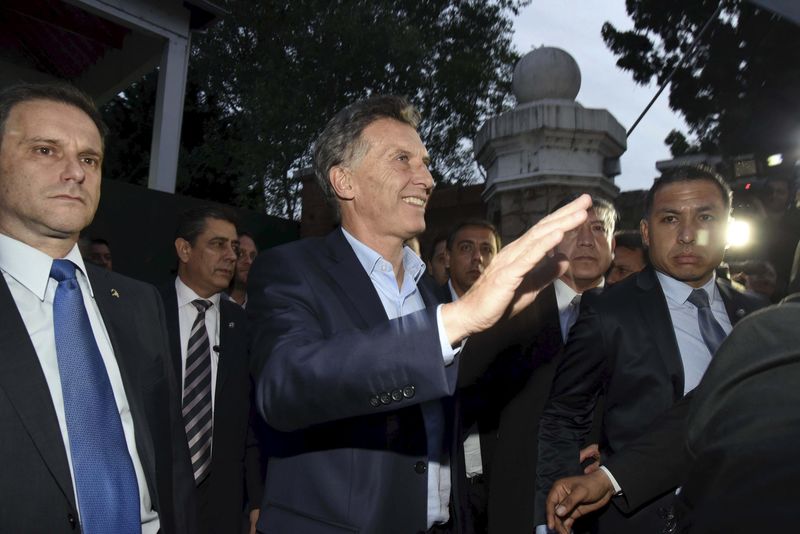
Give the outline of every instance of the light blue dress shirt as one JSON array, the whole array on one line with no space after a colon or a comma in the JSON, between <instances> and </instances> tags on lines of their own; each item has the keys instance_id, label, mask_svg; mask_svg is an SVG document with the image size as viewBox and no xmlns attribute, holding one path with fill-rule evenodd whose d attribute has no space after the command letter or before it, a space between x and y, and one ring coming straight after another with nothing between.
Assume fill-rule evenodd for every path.
<instances>
[{"instance_id":1,"label":"light blue dress shirt","mask_svg":"<svg viewBox=\"0 0 800 534\"><path fill-rule=\"evenodd\" d=\"M697 308L687 300L694 288L683 282L656 271L657 276L665 295L684 370L684 395L695 388L699 383L709 364L712 357L702 337L699 326ZM709 281L701 287L709 294L709 302L714 317L719 323L727 336L733 329L713 275Z\"/></svg>"},{"instance_id":2,"label":"light blue dress shirt","mask_svg":"<svg viewBox=\"0 0 800 534\"><path fill-rule=\"evenodd\" d=\"M391 264L378 253L342 229L344 235L370 279L390 320L418 311L426 307L416 284L425 272L425 263L408 247L403 248L403 267L404 273L402 283L399 287ZM449 459L444 446L444 427L445 421L442 406L438 400L420 404L426 431L428 459L427 502L427 524L429 528L434 524L447 522L449 518L449 504L451 485ZM441 305L437 309L437 321L443 365L450 365L461 348L453 349L450 345L441 318Z\"/></svg>"}]
</instances>

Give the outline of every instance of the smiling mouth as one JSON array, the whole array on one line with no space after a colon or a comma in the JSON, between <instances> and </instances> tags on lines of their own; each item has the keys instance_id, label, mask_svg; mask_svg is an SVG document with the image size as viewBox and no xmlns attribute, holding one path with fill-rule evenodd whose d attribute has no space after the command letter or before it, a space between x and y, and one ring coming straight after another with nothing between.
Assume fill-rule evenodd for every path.
<instances>
[{"instance_id":1,"label":"smiling mouth","mask_svg":"<svg viewBox=\"0 0 800 534\"><path fill-rule=\"evenodd\" d=\"M425 206L426 202L425 200L417 197L403 197L402 199L405 203L416 206L423 207Z\"/></svg>"}]
</instances>

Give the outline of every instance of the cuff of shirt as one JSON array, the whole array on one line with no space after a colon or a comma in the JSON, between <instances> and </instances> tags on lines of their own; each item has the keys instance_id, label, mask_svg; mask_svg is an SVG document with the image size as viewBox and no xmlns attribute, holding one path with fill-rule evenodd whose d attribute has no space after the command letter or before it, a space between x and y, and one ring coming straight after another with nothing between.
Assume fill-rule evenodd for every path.
<instances>
[{"instance_id":1,"label":"cuff of shirt","mask_svg":"<svg viewBox=\"0 0 800 534\"><path fill-rule=\"evenodd\" d=\"M541 525L537 525L535 528L535 534L549 534L554 532L556 532L549 529L548 529L547 525L543 524Z\"/></svg>"},{"instance_id":2,"label":"cuff of shirt","mask_svg":"<svg viewBox=\"0 0 800 534\"><path fill-rule=\"evenodd\" d=\"M445 366L450 365L453 361L456 355L460 353L466 341L466 339L461 342L456 348L452 347L450 343L446 332L443 325L441 314L442 304L437 306L436 314L436 318L441 349L443 360Z\"/></svg>"},{"instance_id":3,"label":"cuff of shirt","mask_svg":"<svg viewBox=\"0 0 800 534\"><path fill-rule=\"evenodd\" d=\"M604 466L600 466L600 469L604 472L611 482L614 489L614 495L618 495L622 493L622 489L614 477L608 469Z\"/></svg>"}]
</instances>

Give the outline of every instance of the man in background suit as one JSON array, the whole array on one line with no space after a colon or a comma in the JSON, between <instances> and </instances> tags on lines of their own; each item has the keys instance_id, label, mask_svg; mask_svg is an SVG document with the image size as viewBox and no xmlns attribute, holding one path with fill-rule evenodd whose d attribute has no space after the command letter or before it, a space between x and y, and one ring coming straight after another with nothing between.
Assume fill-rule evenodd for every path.
<instances>
[{"instance_id":1,"label":"man in background suit","mask_svg":"<svg viewBox=\"0 0 800 534\"><path fill-rule=\"evenodd\" d=\"M226 298L222 292L229 286L239 253L239 244L234 217L227 210L207 206L189 209L179 217L175 246L178 262L177 278L162 289L175 373L181 378L184 422L197 490L199 532L211 534L239 533L242 529L242 511L247 498L251 504L251 530L255 529L263 483L259 466L259 449L252 430L253 405L247 339L246 313L236 303Z\"/></svg>"},{"instance_id":2,"label":"man in background suit","mask_svg":"<svg viewBox=\"0 0 800 534\"><path fill-rule=\"evenodd\" d=\"M304 240L271 249L259 255L251 270L248 311L252 326L251 351L262 368L257 387L258 408L274 429L259 530L266 533L307 532L397 533L466 531L459 485L464 470L460 466L455 390L462 340L492 327L503 315L513 316L529 305L541 287L564 269L560 262L543 259L565 232L584 221L590 200L585 196L543 221L498 254L473 287L456 302L436 306L433 287L424 282L424 263L402 243L425 230L424 212L433 186L428 154L417 132L419 114L403 98L375 96L342 109L328 124L315 145L314 166L320 185L341 213L341 227L324 238Z\"/></svg>"},{"instance_id":3,"label":"man in background suit","mask_svg":"<svg viewBox=\"0 0 800 534\"><path fill-rule=\"evenodd\" d=\"M494 413L490 408L490 393L480 384L462 391L462 419L466 422L464 448L466 480L466 495L475 533L483 533L487 531L488 486L486 482L487 471L484 458L488 460L491 454L496 426L493 419ZM483 219L467 219L457 224L446 240L445 259L446 268L450 275L445 288L444 302L454 302L469 290L483 273L501 247L501 239L494 225Z\"/></svg>"},{"instance_id":4,"label":"man in background suit","mask_svg":"<svg viewBox=\"0 0 800 534\"><path fill-rule=\"evenodd\" d=\"M84 263L76 245L80 231L91 222L99 202L104 129L97 109L86 96L70 86L17 85L0 92L0 300L0 529L4 532L49 533L194 533L191 477L177 404L176 383L170 363L163 308L154 287Z\"/></svg>"},{"instance_id":5,"label":"man in background suit","mask_svg":"<svg viewBox=\"0 0 800 534\"><path fill-rule=\"evenodd\" d=\"M562 276L544 290L533 306L535 313L530 326L528 344L523 353L524 357L499 375L493 397L503 402L498 408L497 437L493 455L490 459L491 473L489 492L489 532L501 534L530 533L534 519L535 490L538 453L538 422L548 397L557 361L572 326L577 318L581 295L586 291L603 285L603 276L611 263L614 231L617 215L613 205L601 198L593 198L593 206L588 212L587 220L578 228L568 233L556 249L569 259L569 268ZM596 447L584 451L581 456L591 457ZM572 196L559 204L565 204Z\"/></svg>"},{"instance_id":6,"label":"man in background suit","mask_svg":"<svg viewBox=\"0 0 800 534\"><path fill-rule=\"evenodd\" d=\"M754 300L717 281L714 273L724 254L731 201L730 189L718 175L703 168L685 167L670 170L655 181L646 198L645 214L640 229L653 265L598 294L586 293L581 302L581 311L556 372L550 398L544 410L539 429L539 470L537 481L537 524L544 523L544 502L555 479L580 473L578 448L591 427L596 398L604 394L600 448L603 457L608 457L645 432L647 426L697 385L718 346L738 319L759 306ZM612 505L598 519L599 532L620 533L659 532L669 521L670 493L634 513L622 513Z\"/></svg>"}]
</instances>

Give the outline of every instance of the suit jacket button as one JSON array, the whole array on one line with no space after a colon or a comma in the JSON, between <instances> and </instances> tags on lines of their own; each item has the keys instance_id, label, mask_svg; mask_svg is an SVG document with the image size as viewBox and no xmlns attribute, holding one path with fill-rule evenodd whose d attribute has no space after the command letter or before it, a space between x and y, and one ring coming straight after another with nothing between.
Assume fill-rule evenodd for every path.
<instances>
[{"instance_id":1,"label":"suit jacket button","mask_svg":"<svg viewBox=\"0 0 800 534\"><path fill-rule=\"evenodd\" d=\"M74 515L70 513L67 516L68 521L70 525L71 529L75 530L76 526L77 526L77 522Z\"/></svg>"},{"instance_id":2,"label":"suit jacket button","mask_svg":"<svg viewBox=\"0 0 800 534\"><path fill-rule=\"evenodd\" d=\"M373 407L379 407L381 403L377 395L370 397L369 402L369 404Z\"/></svg>"},{"instance_id":3,"label":"suit jacket button","mask_svg":"<svg viewBox=\"0 0 800 534\"><path fill-rule=\"evenodd\" d=\"M404 397L408 399L413 398L415 394L415 390L414 386L407 386L403 388L402 393Z\"/></svg>"},{"instance_id":4,"label":"suit jacket button","mask_svg":"<svg viewBox=\"0 0 800 534\"><path fill-rule=\"evenodd\" d=\"M417 461L414 466L414 468L415 472L419 474L423 474L427 472L427 463L422 461Z\"/></svg>"},{"instance_id":5,"label":"suit jacket button","mask_svg":"<svg viewBox=\"0 0 800 534\"><path fill-rule=\"evenodd\" d=\"M386 405L390 404L392 402L392 398L388 392L384 392L380 394L380 402Z\"/></svg>"},{"instance_id":6,"label":"suit jacket button","mask_svg":"<svg viewBox=\"0 0 800 534\"><path fill-rule=\"evenodd\" d=\"M398 402L402 400L403 400L403 394L401 390L400 389L396 389L391 392L391 396L394 401Z\"/></svg>"}]
</instances>

